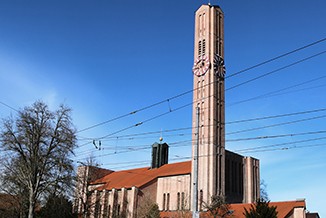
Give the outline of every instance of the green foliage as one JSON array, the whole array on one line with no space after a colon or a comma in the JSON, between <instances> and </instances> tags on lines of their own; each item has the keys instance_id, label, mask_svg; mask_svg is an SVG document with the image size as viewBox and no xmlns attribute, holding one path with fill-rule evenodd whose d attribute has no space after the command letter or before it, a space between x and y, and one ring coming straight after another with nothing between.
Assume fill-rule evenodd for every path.
<instances>
[{"instance_id":1,"label":"green foliage","mask_svg":"<svg viewBox=\"0 0 326 218\"><path fill-rule=\"evenodd\" d=\"M256 203L252 204L251 207L249 211L245 208L245 212L242 214L244 214L246 218L277 218L278 211L277 213L276 208L276 206L270 206L269 203L271 202L260 199L259 199Z\"/></svg>"}]
</instances>

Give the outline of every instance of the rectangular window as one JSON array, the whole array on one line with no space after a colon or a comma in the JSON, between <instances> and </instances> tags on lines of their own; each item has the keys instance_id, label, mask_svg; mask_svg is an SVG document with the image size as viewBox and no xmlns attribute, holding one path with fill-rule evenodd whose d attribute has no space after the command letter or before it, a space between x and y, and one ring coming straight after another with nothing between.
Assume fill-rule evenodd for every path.
<instances>
[{"instance_id":1,"label":"rectangular window","mask_svg":"<svg viewBox=\"0 0 326 218\"><path fill-rule=\"evenodd\" d=\"M107 212L108 216L106 217L110 217L111 213L111 205L109 205L108 208L108 214Z\"/></svg>"},{"instance_id":2,"label":"rectangular window","mask_svg":"<svg viewBox=\"0 0 326 218\"><path fill-rule=\"evenodd\" d=\"M120 204L118 204L117 209L117 214L119 217L120 213Z\"/></svg>"},{"instance_id":3,"label":"rectangular window","mask_svg":"<svg viewBox=\"0 0 326 218\"><path fill-rule=\"evenodd\" d=\"M94 217L96 218L100 216L101 207L100 196L100 192L94 192L96 193L95 198L95 206Z\"/></svg>"},{"instance_id":4,"label":"rectangular window","mask_svg":"<svg viewBox=\"0 0 326 218\"><path fill-rule=\"evenodd\" d=\"M200 198L199 202L200 206L199 210L202 211L203 207L202 209L203 203L203 190L200 190L200 197L198 198Z\"/></svg>"},{"instance_id":5,"label":"rectangular window","mask_svg":"<svg viewBox=\"0 0 326 218\"><path fill-rule=\"evenodd\" d=\"M185 208L185 194L186 193L182 192L181 197L181 210L184 210Z\"/></svg>"},{"instance_id":6,"label":"rectangular window","mask_svg":"<svg viewBox=\"0 0 326 218\"><path fill-rule=\"evenodd\" d=\"M177 195L177 210L180 210L180 192L178 192Z\"/></svg>"},{"instance_id":7,"label":"rectangular window","mask_svg":"<svg viewBox=\"0 0 326 218\"><path fill-rule=\"evenodd\" d=\"M170 194L168 192L167 194L167 210L169 210L170 198Z\"/></svg>"},{"instance_id":8,"label":"rectangular window","mask_svg":"<svg viewBox=\"0 0 326 218\"><path fill-rule=\"evenodd\" d=\"M165 210L166 198L166 194L164 192L163 197L163 206L162 204L163 208L162 206L163 212Z\"/></svg>"}]
</instances>

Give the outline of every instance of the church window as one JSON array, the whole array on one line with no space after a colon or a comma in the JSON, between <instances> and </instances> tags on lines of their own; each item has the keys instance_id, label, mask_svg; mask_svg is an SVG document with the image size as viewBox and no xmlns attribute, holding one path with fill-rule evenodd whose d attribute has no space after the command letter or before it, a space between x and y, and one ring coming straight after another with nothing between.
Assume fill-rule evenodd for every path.
<instances>
[{"instance_id":1,"label":"church window","mask_svg":"<svg viewBox=\"0 0 326 218\"><path fill-rule=\"evenodd\" d=\"M200 206L199 205L199 210L202 211L203 207L202 209L203 203L203 190L200 190L199 202Z\"/></svg>"},{"instance_id":2,"label":"church window","mask_svg":"<svg viewBox=\"0 0 326 218\"><path fill-rule=\"evenodd\" d=\"M170 195L171 194L167 193L167 204L166 209L169 210L170 199Z\"/></svg>"},{"instance_id":3,"label":"church window","mask_svg":"<svg viewBox=\"0 0 326 218\"><path fill-rule=\"evenodd\" d=\"M96 192L95 197L95 208L94 215L96 218L99 217L101 209L100 200L100 192L96 191L95 194Z\"/></svg>"},{"instance_id":4,"label":"church window","mask_svg":"<svg viewBox=\"0 0 326 218\"><path fill-rule=\"evenodd\" d=\"M163 211L165 210L166 200L166 194L164 192L163 197L163 209L162 207Z\"/></svg>"},{"instance_id":5,"label":"church window","mask_svg":"<svg viewBox=\"0 0 326 218\"><path fill-rule=\"evenodd\" d=\"M104 201L103 210L103 217L107 217L108 209L108 199L106 195L103 197L105 197Z\"/></svg>"},{"instance_id":6,"label":"church window","mask_svg":"<svg viewBox=\"0 0 326 218\"><path fill-rule=\"evenodd\" d=\"M107 217L110 217L111 213L111 204L110 206L109 204L108 209Z\"/></svg>"},{"instance_id":7,"label":"church window","mask_svg":"<svg viewBox=\"0 0 326 218\"><path fill-rule=\"evenodd\" d=\"M180 192L178 192L177 195L177 210L180 210Z\"/></svg>"},{"instance_id":8,"label":"church window","mask_svg":"<svg viewBox=\"0 0 326 218\"><path fill-rule=\"evenodd\" d=\"M181 210L184 210L185 208L185 194L183 191L181 194Z\"/></svg>"},{"instance_id":9,"label":"church window","mask_svg":"<svg viewBox=\"0 0 326 218\"><path fill-rule=\"evenodd\" d=\"M120 204L118 204L117 209L117 214L119 217L120 213Z\"/></svg>"},{"instance_id":10,"label":"church window","mask_svg":"<svg viewBox=\"0 0 326 218\"><path fill-rule=\"evenodd\" d=\"M199 41L198 46L198 57L201 57L202 53L202 43L203 42Z\"/></svg>"}]
</instances>

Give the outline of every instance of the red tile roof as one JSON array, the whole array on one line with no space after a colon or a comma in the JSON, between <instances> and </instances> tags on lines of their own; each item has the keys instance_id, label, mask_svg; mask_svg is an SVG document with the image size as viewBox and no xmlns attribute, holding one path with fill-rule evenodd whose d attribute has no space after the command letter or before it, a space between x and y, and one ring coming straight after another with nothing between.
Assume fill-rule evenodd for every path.
<instances>
[{"instance_id":1,"label":"red tile roof","mask_svg":"<svg viewBox=\"0 0 326 218\"><path fill-rule=\"evenodd\" d=\"M126 188L130 188L134 186L139 188L160 177L161 177L190 174L191 172L191 161L185 161L187 162L182 162L169 164L165 164L159 168L152 169L148 167L125 170L113 172L103 177L98 179L91 183L92 185L99 184L104 184L97 190L110 190L114 188L117 189Z\"/></svg>"},{"instance_id":2,"label":"red tile roof","mask_svg":"<svg viewBox=\"0 0 326 218\"><path fill-rule=\"evenodd\" d=\"M282 218L286 217L292 212L294 208L302 207L304 208L306 207L304 199L299 201L295 201L275 202L270 202L269 206L276 206L276 209L278 213L278 217ZM232 210L234 211L232 215L235 217L245 217L243 214L245 210L243 209L246 208L249 212L250 208L250 205L252 204L231 204L231 206L230 210Z\"/></svg>"},{"instance_id":3,"label":"red tile roof","mask_svg":"<svg viewBox=\"0 0 326 218\"><path fill-rule=\"evenodd\" d=\"M0 193L0 210L4 210L12 208L15 206L18 206L17 200L15 196L3 193Z\"/></svg>"},{"instance_id":4,"label":"red tile roof","mask_svg":"<svg viewBox=\"0 0 326 218\"><path fill-rule=\"evenodd\" d=\"M301 201L296 201L276 202L270 202L269 206L277 206L276 210L278 211L278 217L280 218L284 218L293 213L294 208L301 207L305 208L305 201L303 200ZM248 208L246 209L249 210L251 204L230 204L230 210L234 210L233 211L232 215L226 217L239 218L244 218L245 216L243 215L244 211L244 208ZM168 218L180 217L180 211L164 211L160 212L160 218L165 218L170 217ZM200 218L209 218L211 217L208 212L201 212L200 214ZM191 217L191 212L189 211L190 212L186 213L184 217Z\"/></svg>"}]
</instances>

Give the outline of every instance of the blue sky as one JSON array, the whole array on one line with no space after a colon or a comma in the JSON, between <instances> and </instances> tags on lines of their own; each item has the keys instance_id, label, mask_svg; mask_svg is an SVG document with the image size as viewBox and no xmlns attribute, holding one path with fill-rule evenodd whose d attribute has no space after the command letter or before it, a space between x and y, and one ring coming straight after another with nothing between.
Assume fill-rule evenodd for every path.
<instances>
[{"instance_id":1,"label":"blue sky","mask_svg":"<svg viewBox=\"0 0 326 218\"><path fill-rule=\"evenodd\" d=\"M73 108L73 117L76 128L80 130L158 102L192 89L194 11L208 1L162 1L132 0L118 1L29 1L1 0L0 5L0 80L1 102L17 109L23 108L40 99L47 102L53 110L62 102ZM244 140L231 143L231 139L325 131L325 111L227 125L227 149L234 151L261 146L271 146L261 152L239 152L261 159L261 177L267 184L267 191L272 201L293 200L306 197L308 211L318 211L322 217L326 215L322 200L326 193L324 186L326 179L325 169L326 147L325 133L316 133L260 140ZM325 27L326 17L324 10L326 2L322 0L306 1L258 1L221 1L210 1L220 5L225 15L225 61L228 75L326 37ZM163 136L165 142L170 144L170 161L182 161L191 155L190 129L171 132L169 130L191 127L191 106L176 109L192 102L191 93L121 119L78 133L80 147L74 159L82 161L91 154L106 168L119 169L146 166L150 163L150 145ZM326 53L226 92L226 122L313 110L326 108L325 93L325 79ZM326 50L326 42L322 42L286 57L225 80L227 89L236 85ZM169 111L172 112L101 140L102 150L96 150L91 139L97 139ZM231 132L277 124L287 122L294 123L235 134ZM0 117L6 117L16 113L9 108L0 103ZM241 101L266 94L274 91L275 95L235 104ZM269 151L272 147L284 149ZM153 131L157 134L145 134Z\"/></svg>"}]
</instances>

